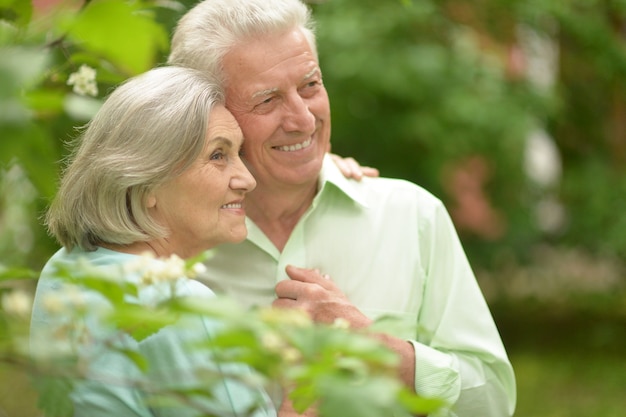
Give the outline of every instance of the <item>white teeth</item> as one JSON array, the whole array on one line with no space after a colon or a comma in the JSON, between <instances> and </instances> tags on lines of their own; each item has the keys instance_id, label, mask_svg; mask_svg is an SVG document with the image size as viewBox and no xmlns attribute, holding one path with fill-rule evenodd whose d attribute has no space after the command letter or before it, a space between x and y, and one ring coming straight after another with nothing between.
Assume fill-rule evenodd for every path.
<instances>
[{"instance_id":1,"label":"white teeth","mask_svg":"<svg viewBox=\"0 0 626 417\"><path fill-rule=\"evenodd\" d=\"M304 141L304 142L293 145L282 146L276 147L274 148L281 151L290 152L296 151L307 147L310 146L311 142L312 142L311 138L308 139Z\"/></svg>"},{"instance_id":2,"label":"white teeth","mask_svg":"<svg viewBox=\"0 0 626 417\"><path fill-rule=\"evenodd\" d=\"M224 205L223 204L222 208L229 209L238 209L242 207L242 204L240 203L232 203Z\"/></svg>"}]
</instances>

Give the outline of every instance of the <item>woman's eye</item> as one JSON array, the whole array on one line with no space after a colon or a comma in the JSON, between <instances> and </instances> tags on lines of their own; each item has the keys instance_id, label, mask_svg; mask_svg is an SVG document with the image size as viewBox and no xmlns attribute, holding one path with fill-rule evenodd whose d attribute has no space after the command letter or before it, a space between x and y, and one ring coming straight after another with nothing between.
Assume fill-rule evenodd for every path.
<instances>
[{"instance_id":1,"label":"woman's eye","mask_svg":"<svg viewBox=\"0 0 626 417\"><path fill-rule=\"evenodd\" d=\"M212 153L210 157L210 160L220 160L224 158L224 154L220 151L215 151L217 152Z\"/></svg>"}]
</instances>

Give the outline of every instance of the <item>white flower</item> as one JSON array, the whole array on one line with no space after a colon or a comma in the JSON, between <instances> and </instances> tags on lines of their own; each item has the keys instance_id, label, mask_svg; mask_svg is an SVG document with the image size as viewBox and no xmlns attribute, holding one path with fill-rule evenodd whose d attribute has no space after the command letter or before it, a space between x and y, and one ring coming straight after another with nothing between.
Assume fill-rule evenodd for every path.
<instances>
[{"instance_id":1,"label":"white flower","mask_svg":"<svg viewBox=\"0 0 626 417\"><path fill-rule=\"evenodd\" d=\"M207 272L207 268L206 267L203 263L199 262L194 264L193 264L187 273L188 278L194 278Z\"/></svg>"},{"instance_id":2,"label":"white flower","mask_svg":"<svg viewBox=\"0 0 626 417\"><path fill-rule=\"evenodd\" d=\"M288 348L283 351L283 357L286 363L295 363L301 360L302 358L301 352L294 348Z\"/></svg>"},{"instance_id":3,"label":"white flower","mask_svg":"<svg viewBox=\"0 0 626 417\"><path fill-rule=\"evenodd\" d=\"M527 140L524 163L527 176L538 185L544 187L549 187L555 185L559 182L562 171L561 159L559 151L551 137L542 129L537 129L530 134Z\"/></svg>"},{"instance_id":4,"label":"white flower","mask_svg":"<svg viewBox=\"0 0 626 417\"><path fill-rule=\"evenodd\" d=\"M50 314L58 314L63 312L65 308L65 304L63 298L59 294L55 293L49 293L44 296L42 301L45 311Z\"/></svg>"},{"instance_id":5,"label":"white flower","mask_svg":"<svg viewBox=\"0 0 626 417\"><path fill-rule=\"evenodd\" d=\"M16 290L3 294L2 300L2 304L3 308L7 313L20 317L28 317L30 314L32 306L32 298L29 294L24 291L20 290Z\"/></svg>"},{"instance_id":6,"label":"white flower","mask_svg":"<svg viewBox=\"0 0 626 417\"><path fill-rule=\"evenodd\" d=\"M73 309L78 310L84 310L87 306L87 299L85 293L79 287L72 285L68 285L64 287L64 294L67 299L68 303L72 306Z\"/></svg>"},{"instance_id":7,"label":"white flower","mask_svg":"<svg viewBox=\"0 0 626 417\"><path fill-rule=\"evenodd\" d=\"M167 259L160 259L149 263L145 269L142 278L142 282L147 285L154 284L161 282L173 282L185 276L186 276L185 261L176 255L172 255Z\"/></svg>"},{"instance_id":8,"label":"white flower","mask_svg":"<svg viewBox=\"0 0 626 417\"><path fill-rule=\"evenodd\" d=\"M350 323L347 319L339 317L340 318L336 318L332 324L332 327L340 329L349 329L350 327Z\"/></svg>"},{"instance_id":9,"label":"white flower","mask_svg":"<svg viewBox=\"0 0 626 417\"><path fill-rule=\"evenodd\" d=\"M261 340L263 347L271 351L280 351L284 346L284 342L277 333L268 331L262 335Z\"/></svg>"},{"instance_id":10,"label":"white flower","mask_svg":"<svg viewBox=\"0 0 626 417\"><path fill-rule=\"evenodd\" d=\"M63 285L61 290L45 294L42 300L43 306L46 312L52 315L57 315L69 312L84 312L89 306L90 308L85 292L81 288L74 285Z\"/></svg>"},{"instance_id":11,"label":"white flower","mask_svg":"<svg viewBox=\"0 0 626 417\"><path fill-rule=\"evenodd\" d=\"M79 95L83 95L97 96L98 92L98 88L96 82L96 70L86 65L81 65L78 71L70 74L66 85L72 85L75 93Z\"/></svg>"},{"instance_id":12,"label":"white flower","mask_svg":"<svg viewBox=\"0 0 626 417\"><path fill-rule=\"evenodd\" d=\"M143 272L149 268L156 258L152 252L146 251L139 256L130 261L123 264L122 269L124 275L139 272Z\"/></svg>"}]
</instances>

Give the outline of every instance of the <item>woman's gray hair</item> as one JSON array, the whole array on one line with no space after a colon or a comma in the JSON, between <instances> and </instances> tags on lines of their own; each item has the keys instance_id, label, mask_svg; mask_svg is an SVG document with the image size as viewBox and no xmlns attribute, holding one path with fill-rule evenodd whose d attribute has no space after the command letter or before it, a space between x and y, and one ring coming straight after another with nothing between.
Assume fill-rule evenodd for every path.
<instances>
[{"instance_id":1,"label":"woman's gray hair","mask_svg":"<svg viewBox=\"0 0 626 417\"><path fill-rule=\"evenodd\" d=\"M214 78L224 87L227 81L222 70L223 57L233 46L269 34L279 34L297 28L302 30L313 52L317 55L314 31L314 25L309 8L299 0L204 0L197 4L180 19L173 35L168 63L194 68L202 71Z\"/></svg>"},{"instance_id":2,"label":"woman's gray hair","mask_svg":"<svg viewBox=\"0 0 626 417\"><path fill-rule=\"evenodd\" d=\"M223 103L223 95L215 82L201 72L192 69L172 66L157 68L128 80L115 89L78 138L61 181L57 194L46 215L45 221L49 231L68 251L77 246L85 250L94 250L97 245L103 243L124 245L166 236L168 232L148 215L145 200L158 186L182 173L195 161L204 148L210 112L215 104Z\"/></svg>"}]
</instances>

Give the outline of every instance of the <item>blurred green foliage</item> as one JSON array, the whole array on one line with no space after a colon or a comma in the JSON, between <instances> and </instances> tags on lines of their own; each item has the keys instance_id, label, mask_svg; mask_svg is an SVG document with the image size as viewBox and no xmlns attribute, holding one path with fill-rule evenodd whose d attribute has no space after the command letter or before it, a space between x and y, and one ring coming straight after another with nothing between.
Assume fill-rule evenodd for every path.
<instances>
[{"instance_id":1,"label":"blurred green foliage","mask_svg":"<svg viewBox=\"0 0 626 417\"><path fill-rule=\"evenodd\" d=\"M311 2L318 25L318 49L333 112L333 151L381 169L382 175L410 179L437 194L451 210L472 261L491 268L511 259L524 260L529 246L546 241L581 246L593 252L626 257L626 222L620 214L626 211L626 89L625 2L621 0L472 0L424 0L416 1L332 0ZM176 21L195 1L120 0L66 1L58 8L33 8L29 1L0 0L0 166L5 173L0 201L0 253L3 263L40 267L56 246L46 235L38 220L54 192L62 158L68 153L64 145L97 109L102 98L120 81L166 61L168 39ZM562 178L546 191L529 180L523 164L529 133L539 126L552 137L562 159ZM557 44L558 67L551 87L539 87L526 76L524 58L515 57L520 45L520 27ZM537 203L547 192L563 206L563 224L548 233L539 227L535 212ZM83 63L97 69L98 97L83 97L72 92L66 81ZM460 200L464 185L455 183L459 172L469 176L486 208L468 211ZM482 225L468 228L454 211L476 218L486 215ZM29 182L35 191L21 199L15 193ZM479 165L467 164L478 157Z\"/></svg>"},{"instance_id":2,"label":"blurred green foliage","mask_svg":"<svg viewBox=\"0 0 626 417\"><path fill-rule=\"evenodd\" d=\"M511 260L526 261L530 247L543 243L576 246L588 252L626 259L626 155L626 0L323 0L311 2L318 25L318 49L333 112L333 151L379 168L383 175L409 179L431 190L448 205L473 263L482 268L497 269ZM28 0L0 0L0 281L12 287L11 278L33 278L30 269L4 269L16 265L38 270L58 245L47 237L39 219L53 194L66 150L65 143L76 135L76 128L87 122L111 88L124 79L165 62L169 36L177 20L196 0L64 0L63 7L35 9ZM563 166L559 182L542 188L529 179L524 162L528 135L537 127L544 128L556 144ZM555 42L558 62L552 86L538 86L527 79L525 58L519 56L520 28ZM501 225L490 235L464 226L454 209L460 208L458 187L453 187L454 173L463 168L485 204L499 215L485 218ZM561 226L549 232L541 231L535 213L537 204L547 193L562 204L565 216ZM77 96L65 82L84 63L97 69L98 97ZM543 387L541 376L520 374L520 391L528 392L524 386ZM552 369L556 360L538 361L537 370ZM575 364L590 359L585 347ZM563 392L544 390L557 401ZM483 164L466 164L478 157ZM581 381L578 369L571 380ZM533 326L545 323L542 315ZM525 404L546 404L533 399ZM9 321L0 321L3 331ZM517 328L504 322L502 328ZM497 280L510 278L505 272ZM564 387L561 379L553 387Z\"/></svg>"},{"instance_id":3,"label":"blurred green foliage","mask_svg":"<svg viewBox=\"0 0 626 417\"><path fill-rule=\"evenodd\" d=\"M195 277L194 264L202 260L203 256L184 261L174 255L155 268L153 257L104 270L85 261L70 265L61 263L54 265L56 284L64 289L46 294L44 307L49 315L46 332L40 328L38 333L45 336L45 343L28 346L30 304L28 296L19 290L7 291L0 285L0 363L27 370L33 377L32 384L38 394L38 406L47 417L73 416L73 404L69 397L75 385L81 381L116 376L110 381L139 391L148 404L183 407L186 411L195 410L197 415L218 416L204 400L212 398L216 386L226 378L255 387L270 382L292 388L289 394L295 409L302 412L314 404L320 416L337 417L348 415L371 417L390 415L407 417L432 413L442 406L441 400L421 397L411 391L397 377L398 356L368 333L350 329L339 322L329 325L316 325L303 311L294 311L289 314L268 307L261 309L245 309L231 299L216 297L207 302L207 297L179 293L181 276ZM163 375L151 368L150 356L139 345L162 330L167 331L179 349L196 358L211 358L211 360L193 360L193 369L161 367L171 373L171 379L162 380ZM185 318L201 318L206 324L214 320L220 324L205 333L212 336L192 341L179 336L186 332ZM127 359L126 366L139 372L98 373L104 370L93 360L108 356ZM370 328L375 332L387 329L394 321L381 319ZM221 364L248 364L254 373L248 374ZM129 270L139 273L139 279L133 281L126 279ZM138 345L118 343L130 335ZM86 353L94 344L98 345L97 355ZM147 293L161 294L155 297L141 297ZM5 273L22 274L26 271L9 271Z\"/></svg>"},{"instance_id":4,"label":"blurred green foliage","mask_svg":"<svg viewBox=\"0 0 626 417\"><path fill-rule=\"evenodd\" d=\"M170 31L186 6L176 2L109 0L90 1L38 2L39 9L27 1L1 0L0 5L0 173L0 265L25 265L38 269L58 246L47 237L39 219L55 192L62 161L68 151L64 144L76 136L76 129L85 124L98 109L102 99L114 86L129 77L145 71L162 62L168 49ZM77 95L65 82L83 63L97 69L98 97ZM59 7L47 7L47 3L60 3Z\"/></svg>"},{"instance_id":5,"label":"blurred green foliage","mask_svg":"<svg viewBox=\"0 0 626 417\"><path fill-rule=\"evenodd\" d=\"M457 205L458 193L451 189L450 170L477 156L485 159L488 171L482 185L489 204L502 216L503 234L489 238L458 223L459 231L473 261L493 269L511 259L526 261L529 247L544 242L578 246L598 254L626 257L626 223L620 213L626 212L626 5L625 1L547 0L414 1L334 0L315 4L320 58L333 110L333 150L342 155L351 155L361 162L380 168L383 175L409 179L430 189L452 209ZM524 169L527 138L535 128L543 128L553 139L561 156L562 174L559 182L544 189L531 181ZM529 57L518 57L522 30L550 40L556 45L557 63L553 85L548 87L531 82L525 72ZM563 206L562 225L548 232L540 228L536 217L537 203L548 193Z\"/></svg>"}]
</instances>

